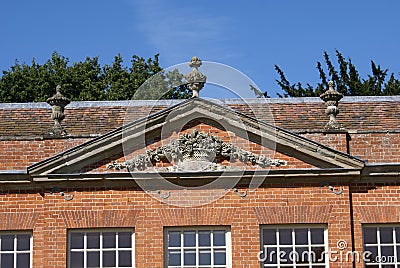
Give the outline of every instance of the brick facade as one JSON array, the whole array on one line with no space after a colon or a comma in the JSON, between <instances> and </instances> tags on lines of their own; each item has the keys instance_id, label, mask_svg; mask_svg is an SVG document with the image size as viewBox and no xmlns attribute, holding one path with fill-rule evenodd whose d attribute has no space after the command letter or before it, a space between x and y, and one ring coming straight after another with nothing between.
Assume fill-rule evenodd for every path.
<instances>
[{"instance_id":1,"label":"brick facade","mask_svg":"<svg viewBox=\"0 0 400 268\"><path fill-rule=\"evenodd\" d=\"M123 187L116 183L111 186L100 186L86 189L78 187L70 187L65 190L76 195L73 200L67 201L57 194L52 195L46 192L43 197L35 191L28 193L22 190L2 192L2 201L0 230L33 230L34 241L33 267L65 267L67 259L67 230L73 228L135 227L136 267L163 267L163 228L174 226L229 226L232 234L232 267L258 267L259 263L256 257L260 249L260 225L271 224L311 224L316 223L327 224L329 229L329 247L336 248L336 240L345 239L351 247L348 190L341 196L337 196L316 184L281 185L277 188L266 185L242 198L231 192L211 204L199 207L178 208L158 202L139 189L131 189L127 186ZM341 267L347 263L332 263L330 267Z\"/></svg>"},{"instance_id":2,"label":"brick facade","mask_svg":"<svg viewBox=\"0 0 400 268\"><path fill-rule=\"evenodd\" d=\"M67 117L63 124L72 135L64 138L38 138L38 131L29 135L29 127L23 136L5 134L0 142L0 179L0 231L23 230L33 232L32 267L68 267L68 231L78 229L117 228L133 228L135 235L135 267L165 267L165 229L172 227L200 227L221 226L229 228L231 235L231 267L260 267L257 255L261 248L261 227L266 226L306 225L321 224L326 226L328 235L327 248L339 253L351 250L363 251L362 227L366 224L400 224L400 206L398 177L400 170L398 165L387 165L383 163L400 163L400 137L397 129L400 122L399 114L393 115L386 129L361 128L336 131L310 130L312 122L303 128L300 122L279 116L278 106L270 105L276 117L276 125L283 127L296 123L290 130L305 138L343 153L368 161L368 165L380 164L372 167L364 166L359 169L349 170L340 168L324 169L289 155L282 151L278 152L229 133L215 122L202 119L192 121L180 131L163 140L152 138L140 152L156 148L183 133L191 133L194 129L214 135L227 142L232 142L256 154L273 154L272 158L286 160L289 165L282 167L273 167L256 189L249 189L249 178L243 175L235 186L238 192L220 187L202 190L188 187L184 190L162 189L172 196L182 194L179 207L151 196L157 192L147 193L127 174L109 178L115 171L106 168L111 161L124 162L123 152L119 152L84 167L75 170L71 166L72 174L34 174L18 171L40 161L51 161L52 157L69 149L76 150L92 139L110 130L110 126L103 122L96 124L99 116L106 118L113 128L120 126L124 120L112 121L108 106L87 109L90 125L88 132L83 133L84 127L80 127L80 133L74 133ZM326 119L321 112L321 103L282 104L282 115L309 113L314 110L315 125L325 125ZM338 260L329 262L329 267L364 267L364 262ZM178 182L196 186L207 174L199 172L195 180L175 178ZM345 104L344 115L354 112L364 103L350 102ZM326 181L333 186L333 190L344 190L338 195L325 186ZM347 249L338 249L337 241L346 241ZM242 112L246 112L246 106L230 105ZM60 190L67 196L73 195L73 200L67 200L61 195ZM75 117L85 113L75 107ZM262 114L262 109L258 107L250 112ZM146 108L140 108L140 116L146 115ZM209 197L222 192L221 197L214 199ZM389 107L399 107L400 100L394 105L391 101ZM256 168L249 165L246 170L250 172ZM160 162L157 167L172 165ZM23 177L25 181L16 180L17 175ZM133 156L140 151L132 151ZM230 165L226 160L222 165ZM352 121L347 117L344 122ZM238 196L244 192L247 196ZM190 202L183 197L190 197Z\"/></svg>"}]
</instances>

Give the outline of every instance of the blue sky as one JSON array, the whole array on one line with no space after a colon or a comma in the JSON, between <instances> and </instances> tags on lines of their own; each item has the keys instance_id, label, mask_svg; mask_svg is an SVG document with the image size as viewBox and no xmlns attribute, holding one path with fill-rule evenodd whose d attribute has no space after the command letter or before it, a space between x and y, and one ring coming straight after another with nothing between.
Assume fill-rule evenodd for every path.
<instances>
[{"instance_id":1,"label":"blue sky","mask_svg":"<svg viewBox=\"0 0 400 268\"><path fill-rule=\"evenodd\" d=\"M275 81L278 77L273 67L276 63L284 70L289 81L315 84L320 80L316 68L316 61L323 61L323 52L327 51L334 60L335 49L340 50L345 57L350 57L364 78L370 71L370 59L399 76L400 68L400 15L400 1L395 0L377 1L366 0L362 1L339 0L333 1L312 0L296 1L207 1L105 0L70 0L66 1L48 0L3 0L0 5L0 70L8 69L17 60L30 63L33 57L40 63L50 58L51 52L56 51L69 58L71 62L84 60L86 56L99 56L102 63L111 63L116 54L120 52L128 65L131 55L136 54L147 58L159 53L162 68L188 61L192 56L196 55L203 60L217 62L231 66L247 75L261 90L268 90L273 97L280 90Z\"/></svg>"}]
</instances>

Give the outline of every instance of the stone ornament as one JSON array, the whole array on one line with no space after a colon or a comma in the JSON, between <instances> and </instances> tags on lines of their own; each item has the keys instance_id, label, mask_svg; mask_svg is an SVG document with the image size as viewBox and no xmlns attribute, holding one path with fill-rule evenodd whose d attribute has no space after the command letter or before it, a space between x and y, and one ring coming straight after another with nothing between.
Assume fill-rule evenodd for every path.
<instances>
[{"instance_id":1,"label":"stone ornament","mask_svg":"<svg viewBox=\"0 0 400 268\"><path fill-rule=\"evenodd\" d=\"M199 91L203 88L206 81L206 76L199 71L198 69L202 64L202 62L197 56L193 57L189 63L189 67L193 68L193 69L190 73L185 76L185 84L187 84L189 88L193 93L193 97L199 97Z\"/></svg>"},{"instance_id":2,"label":"stone ornament","mask_svg":"<svg viewBox=\"0 0 400 268\"><path fill-rule=\"evenodd\" d=\"M152 150L148 150L146 154L136 155L133 159L120 163L114 162L106 166L110 169L118 170L127 169L132 172L135 169L142 171L151 166L155 162L159 162L164 159L175 162L175 166L165 169L165 171L200 170L222 170L227 168L214 162L216 158L221 158L241 161L245 164L257 165L261 167L280 166L286 165L286 161L282 160L274 160L262 155L260 156L244 150L232 144L224 142L219 138L203 132L200 132L195 129L192 133L180 135L178 139L174 140L169 144Z\"/></svg>"},{"instance_id":3,"label":"stone ornament","mask_svg":"<svg viewBox=\"0 0 400 268\"><path fill-rule=\"evenodd\" d=\"M52 108L52 112L51 117L54 121L54 125L52 129L48 134L52 136L66 136L67 134L63 127L61 125L61 121L65 118L64 111L64 107L68 105L70 102L70 100L61 94L61 87L59 84L56 88L56 94L50 98L49 97L46 101Z\"/></svg>"},{"instance_id":4,"label":"stone ornament","mask_svg":"<svg viewBox=\"0 0 400 268\"><path fill-rule=\"evenodd\" d=\"M325 112L329 117L329 122L326 124L325 129L341 129L342 125L338 122L337 123L336 117L339 112L338 106L338 102L343 98L343 95L334 89L334 82L329 80L328 85L328 90L319 96L326 103L327 107L325 111Z\"/></svg>"}]
</instances>

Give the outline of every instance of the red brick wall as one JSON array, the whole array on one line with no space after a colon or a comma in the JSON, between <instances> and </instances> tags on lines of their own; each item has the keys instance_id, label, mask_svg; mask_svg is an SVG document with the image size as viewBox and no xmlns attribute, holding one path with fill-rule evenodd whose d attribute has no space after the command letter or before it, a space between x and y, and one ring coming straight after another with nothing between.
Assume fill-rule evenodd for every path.
<instances>
[{"instance_id":1,"label":"red brick wall","mask_svg":"<svg viewBox=\"0 0 400 268\"><path fill-rule=\"evenodd\" d=\"M80 139L65 139L43 140L6 140L0 141L0 170L21 170L26 169L26 167L32 164L48 158L68 149L78 145L88 140L89 139L78 138Z\"/></svg>"},{"instance_id":2,"label":"red brick wall","mask_svg":"<svg viewBox=\"0 0 400 268\"><path fill-rule=\"evenodd\" d=\"M90 139L80 138L82 139L66 139L44 140L6 140L0 141L0 170L21 170L34 163L38 162L82 143ZM349 146L351 155L358 157L371 163L400 162L400 133L370 133L362 134L352 133L350 136ZM301 134L305 137L325 145L329 147L346 153L346 134L326 133L315 133L311 134ZM280 168L311 168L312 166L291 157L276 152L274 157L288 161L288 166ZM216 128L210 127L200 126L193 127L223 138L222 131ZM260 153L260 146L249 142L250 147L243 142L246 146L242 149L253 151L255 153ZM162 143L156 143L148 148L158 147ZM89 170L99 167L95 165L86 169ZM106 162L103 162L104 167L97 171L104 170ZM272 154L266 149L262 149L267 153ZM189 132L194 129L192 127L186 131Z\"/></svg>"},{"instance_id":3,"label":"red brick wall","mask_svg":"<svg viewBox=\"0 0 400 268\"><path fill-rule=\"evenodd\" d=\"M311 133L301 134L301 136L314 141L316 142L324 145L335 150L340 151L344 153L348 153L347 152L346 133L334 133L336 132L331 133L327 132L328 133Z\"/></svg>"},{"instance_id":4,"label":"red brick wall","mask_svg":"<svg viewBox=\"0 0 400 268\"><path fill-rule=\"evenodd\" d=\"M365 134L351 134L350 149L352 155L360 157L363 160L367 160L371 163L382 163L386 162L389 163L400 162L400 133L367 133Z\"/></svg>"},{"instance_id":5,"label":"red brick wall","mask_svg":"<svg viewBox=\"0 0 400 268\"><path fill-rule=\"evenodd\" d=\"M67 232L69 228L126 227L135 227L136 267L163 267L163 229L172 226L207 226L218 225L230 227L232 240L232 259L233 267L258 267L257 254L260 249L260 226L267 224L317 223L327 224L329 235L329 247L335 249L338 239L345 239L351 247L348 187L344 187L344 195L335 195L325 187L321 187L317 184L270 184L251 192L244 188L239 191L247 191L247 197L240 197L231 190L214 202L202 206L181 208L159 202L143 191L115 182L107 187L73 188L64 189L68 194L75 193L74 200L66 201L58 194L40 193L42 187L38 185L35 191L3 191L0 197L0 230L32 230L34 244L33 267L65 267L67 259ZM208 194L194 190L187 190L188 195L196 199ZM351 263L330 263L330 267L351 267ZM171 195L176 193L171 190Z\"/></svg>"},{"instance_id":6,"label":"red brick wall","mask_svg":"<svg viewBox=\"0 0 400 268\"><path fill-rule=\"evenodd\" d=\"M336 150L346 153L349 146L350 154L371 163L400 162L400 133L381 133L353 133L349 134L349 140L347 145L346 133L308 133L300 135ZM88 138L79 138L75 139L34 140L6 140L0 141L0 170L21 170L34 163L38 162L89 140ZM271 150L262 147L258 145L240 138L229 136L226 131L216 124L211 124L209 122L192 122L185 127L183 131L185 133L192 132L195 128L199 130L219 137L228 142L233 142L237 145L256 154L262 153L275 158L286 160L289 165L279 168L312 168L312 166L297 159L290 157L278 152L274 154ZM123 161L122 154L101 163L92 165L82 170L83 171L95 170L96 172L105 171L105 165L110 161L116 160ZM155 141L146 148L155 148L163 143ZM169 140L178 137L178 134L174 133Z\"/></svg>"},{"instance_id":7,"label":"red brick wall","mask_svg":"<svg viewBox=\"0 0 400 268\"><path fill-rule=\"evenodd\" d=\"M362 228L363 224L383 224L387 223L398 224L400 221L400 187L399 183L359 183L352 186L354 214L354 235L359 238L355 244L355 249L360 252L363 250L362 239ZM357 267L363 267L361 264Z\"/></svg>"},{"instance_id":8,"label":"red brick wall","mask_svg":"<svg viewBox=\"0 0 400 268\"><path fill-rule=\"evenodd\" d=\"M271 169L282 169L305 168L313 168L313 166L300 160L272 150L255 143L249 141L223 129L220 125L207 119L207 122L203 122L198 120L194 120L185 125L182 131L178 133L175 132L160 142L160 137L147 142L147 148L143 149L140 144L133 148L133 152L124 157L122 153L115 155L115 156L90 165L76 172L114 172L114 170L107 170L106 165L114 161L123 162L139 154L145 154L145 151L151 149L155 149L160 146L169 144L172 140L176 139L183 134L192 133L195 129L200 132L204 132L214 136L219 137L222 141L234 144L234 145L258 155L264 155L273 159L279 159L287 161L287 166L271 167ZM254 169L259 167L249 164L245 167L242 163L237 160L230 163L226 160L219 162L219 164L226 165L239 166L248 169ZM155 163L157 167L162 167L171 166L171 163Z\"/></svg>"},{"instance_id":9,"label":"red brick wall","mask_svg":"<svg viewBox=\"0 0 400 268\"><path fill-rule=\"evenodd\" d=\"M400 133L373 133L361 134L353 133L349 134L343 133L308 133L300 135L331 148L345 153L349 150L351 155L357 157L370 163L400 162ZM264 154L272 158L286 160L288 165L276 168L271 166L271 169L286 169L313 168L313 166L298 159L291 157L279 152L275 152L259 145L236 136L221 129L216 126L209 125L210 121L206 123L198 122L196 124L192 124L188 127L185 127L182 133L190 133L195 129L202 131L221 138L224 142L231 142L245 150L251 151L256 154ZM111 161L115 161L120 162L126 159L121 155L117 155L116 157L109 159L82 169L81 171L102 172L107 172L106 165ZM161 142L156 140L148 145L146 149L153 149L166 144L173 139L177 138L179 134L175 133L167 139ZM144 153L144 149L133 152L133 155ZM157 166L169 166L169 164L163 163L158 163ZM248 166L247 169L251 169L255 167ZM228 164L228 162L224 162L221 164Z\"/></svg>"},{"instance_id":10,"label":"red brick wall","mask_svg":"<svg viewBox=\"0 0 400 268\"><path fill-rule=\"evenodd\" d=\"M328 225L329 240L328 244L330 249L337 250L337 240L346 240L348 249L352 248L351 212L349 187L344 185L344 193L337 196L325 187L321 188L318 183L314 184L305 183L297 184L287 182L280 184L267 184L253 192L247 190L247 196L242 198L232 191L214 202L201 206L182 208L162 203L152 198L147 193L132 187L132 182L108 182L103 184L94 182L92 188L71 183L70 188L63 190L76 195L72 201L66 201L59 194L49 195L49 185L45 187L37 183L32 190L23 190L24 186L17 190L9 190L8 186L2 185L0 195L0 230L33 230L34 240L33 267L65 267L67 259L67 230L73 228L135 227L136 267L163 267L163 229L172 226L200 226L221 225L230 227L232 238L232 259L233 267L258 267L257 254L260 249L260 226L268 224L319 223ZM400 186L396 184L375 184L359 184L352 187L352 199L354 215L354 225L355 249L362 253L362 224L371 223L400 223ZM84 142L87 139L62 139L58 140L0 141L0 169L20 169ZM364 134L352 133L349 144L351 154L372 162L400 162L400 134L372 133ZM342 133L317 133L304 136L346 153L346 135ZM184 129L190 133L194 128L216 135L229 142L228 135L216 126L199 123ZM300 161L278 153L273 157L287 160L290 168L312 167ZM187 195L199 202L211 195L212 190L198 191L186 190ZM262 148L258 145L236 138L236 144L242 144L244 149L260 154ZM88 168L84 171L104 171L107 160ZM352 267L352 263L342 262L332 262L329 267ZM161 145L159 141L148 146L152 148ZM357 263L356 267L362 268L363 263Z\"/></svg>"},{"instance_id":11,"label":"red brick wall","mask_svg":"<svg viewBox=\"0 0 400 268\"><path fill-rule=\"evenodd\" d=\"M357 157L370 163L400 163L400 133L392 133L372 132L370 133L350 133L348 145L349 147L350 155ZM334 133L308 133L301 136L303 136L317 142L336 150L347 153L346 134Z\"/></svg>"}]
</instances>

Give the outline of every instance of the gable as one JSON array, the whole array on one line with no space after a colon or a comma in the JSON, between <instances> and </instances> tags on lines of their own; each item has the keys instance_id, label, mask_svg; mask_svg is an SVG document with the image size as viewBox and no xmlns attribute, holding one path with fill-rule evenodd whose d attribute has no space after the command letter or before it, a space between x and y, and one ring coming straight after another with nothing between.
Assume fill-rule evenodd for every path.
<instances>
[{"instance_id":1,"label":"gable","mask_svg":"<svg viewBox=\"0 0 400 268\"><path fill-rule=\"evenodd\" d=\"M216 122L223 128L226 133L233 133L237 137L249 142L256 144L318 168L335 168L360 169L365 165L362 161L343 153L331 149L325 146L272 125L255 119L215 103L200 98L192 98L176 105L127 124L117 129L67 151L28 167L28 173L33 174L56 174L69 173L111 158L124 152L127 148L133 152L140 148L144 149L149 141L154 141L167 137L173 133L177 134L187 123L200 118Z\"/></svg>"},{"instance_id":2,"label":"gable","mask_svg":"<svg viewBox=\"0 0 400 268\"><path fill-rule=\"evenodd\" d=\"M236 156L231 157L229 152L229 156L223 155L213 145L212 148L210 158L206 159L207 162L211 162L218 165L210 166L207 164L204 170L209 169L217 170L220 169L233 169L256 170L264 168L279 169L317 168L300 160L275 151L271 149L247 140L223 129L223 127L216 122L205 118L198 118L187 123L180 132L174 132L167 137L147 140L144 148L133 147L129 153L126 147L124 151L113 156L82 168L82 169L73 171L73 173L108 173L118 171L127 171L127 165L130 165L130 171L168 171L176 169L181 164L164 155L162 149L169 148L183 137L191 136L197 133L203 137L208 137L220 142L227 146L234 146L238 152ZM134 165L134 160L147 154L151 155L156 152L159 152L157 162L153 157L145 167ZM270 165L260 165L256 163L251 163L254 157L258 160L262 157L266 160L271 161ZM192 156L198 160L207 155L202 154L201 149L195 149ZM247 158L246 164L240 159L241 155ZM185 170L188 171L194 170L189 168L182 168L181 171ZM189 149L187 147L181 149L184 154L183 150ZM201 139L197 139L196 142L201 141ZM211 154L216 151L215 155Z\"/></svg>"}]
</instances>

